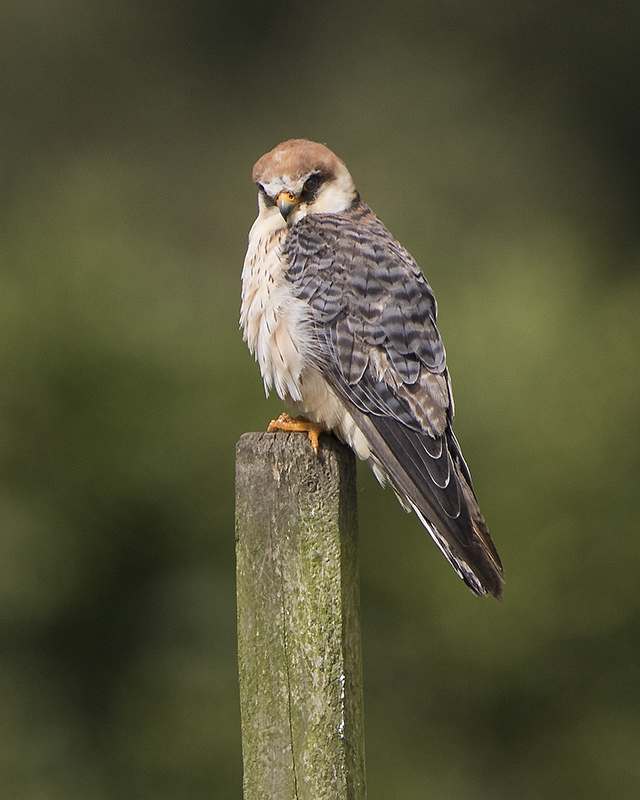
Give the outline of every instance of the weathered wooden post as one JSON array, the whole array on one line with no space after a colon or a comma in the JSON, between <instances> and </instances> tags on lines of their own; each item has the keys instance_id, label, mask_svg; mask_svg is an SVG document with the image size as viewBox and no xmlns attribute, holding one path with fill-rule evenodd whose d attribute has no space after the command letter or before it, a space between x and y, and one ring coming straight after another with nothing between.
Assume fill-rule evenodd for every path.
<instances>
[{"instance_id":1,"label":"weathered wooden post","mask_svg":"<svg viewBox=\"0 0 640 800\"><path fill-rule=\"evenodd\" d=\"M364 739L357 546L356 473L353 453L331 436L322 436L317 457L304 434L250 433L242 436L236 450L236 523L239 668L244 772L244 800L365 800Z\"/></svg>"}]
</instances>

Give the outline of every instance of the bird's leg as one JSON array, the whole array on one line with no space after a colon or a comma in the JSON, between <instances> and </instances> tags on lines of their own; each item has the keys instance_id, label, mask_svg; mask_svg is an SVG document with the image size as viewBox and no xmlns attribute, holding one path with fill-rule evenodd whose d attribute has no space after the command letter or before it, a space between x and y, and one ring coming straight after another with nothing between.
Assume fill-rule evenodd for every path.
<instances>
[{"instance_id":1,"label":"bird's leg","mask_svg":"<svg viewBox=\"0 0 640 800\"><path fill-rule=\"evenodd\" d=\"M322 424L313 422L302 416L293 418L287 413L282 413L277 420L272 420L269 424L267 431L270 432L282 431L289 432L306 432L316 455L318 454L319 438L320 434L328 431Z\"/></svg>"}]
</instances>

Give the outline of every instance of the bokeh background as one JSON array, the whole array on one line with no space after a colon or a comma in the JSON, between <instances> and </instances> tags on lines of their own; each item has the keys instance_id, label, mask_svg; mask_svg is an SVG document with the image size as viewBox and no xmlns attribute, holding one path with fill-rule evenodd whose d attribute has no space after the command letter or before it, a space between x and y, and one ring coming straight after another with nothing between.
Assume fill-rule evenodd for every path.
<instances>
[{"instance_id":1,"label":"bokeh background","mask_svg":"<svg viewBox=\"0 0 640 800\"><path fill-rule=\"evenodd\" d=\"M0 24L0 795L17 800L241 798L241 744L236 662L233 501L234 443L245 430L262 430L281 404L264 398L259 374L238 333L240 273L248 230L255 215L253 161L281 140L301 136L325 142L346 161L364 198L419 261L436 292L457 404L456 429L508 576L504 604L477 599L458 581L419 526L363 468L359 473L362 603L369 798L635 800L640 794L640 228L640 6L631 0L487 0L283 3L186 0L2 0Z\"/></svg>"}]
</instances>

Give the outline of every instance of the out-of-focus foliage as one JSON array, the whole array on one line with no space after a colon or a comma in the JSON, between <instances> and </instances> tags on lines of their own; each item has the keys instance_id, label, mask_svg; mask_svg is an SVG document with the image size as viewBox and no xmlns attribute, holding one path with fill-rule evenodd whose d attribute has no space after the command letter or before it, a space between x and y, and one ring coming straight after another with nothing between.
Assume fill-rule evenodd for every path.
<instances>
[{"instance_id":1,"label":"out-of-focus foliage","mask_svg":"<svg viewBox=\"0 0 640 800\"><path fill-rule=\"evenodd\" d=\"M261 380L237 330L241 260L256 204L249 173L254 160L282 139L300 135L325 142L345 159L364 197L421 263L438 296L458 409L457 431L508 575L504 604L475 600L456 579L418 525L362 470L360 500L363 622L369 797L407 800L506 797L632 800L640 793L640 553L637 499L640 470L639 72L640 18L637 3L426 2L281 4L171 1L4 0L0 12L0 778L3 796L19 800L241 797L241 752L235 652L233 446L243 430L262 429L280 404L262 398Z\"/></svg>"}]
</instances>

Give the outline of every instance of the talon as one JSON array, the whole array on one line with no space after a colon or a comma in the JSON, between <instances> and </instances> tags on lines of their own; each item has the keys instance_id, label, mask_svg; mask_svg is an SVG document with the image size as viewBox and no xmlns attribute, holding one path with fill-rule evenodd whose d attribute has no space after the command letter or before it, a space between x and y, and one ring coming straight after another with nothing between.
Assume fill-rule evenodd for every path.
<instances>
[{"instance_id":1,"label":"talon","mask_svg":"<svg viewBox=\"0 0 640 800\"><path fill-rule=\"evenodd\" d=\"M310 421L303 416L293 418L287 413L282 413L277 420L272 420L267 428L267 432L285 431L286 432L306 432L310 442L316 455L318 454L319 440L319 435L327 430L322 424Z\"/></svg>"}]
</instances>

